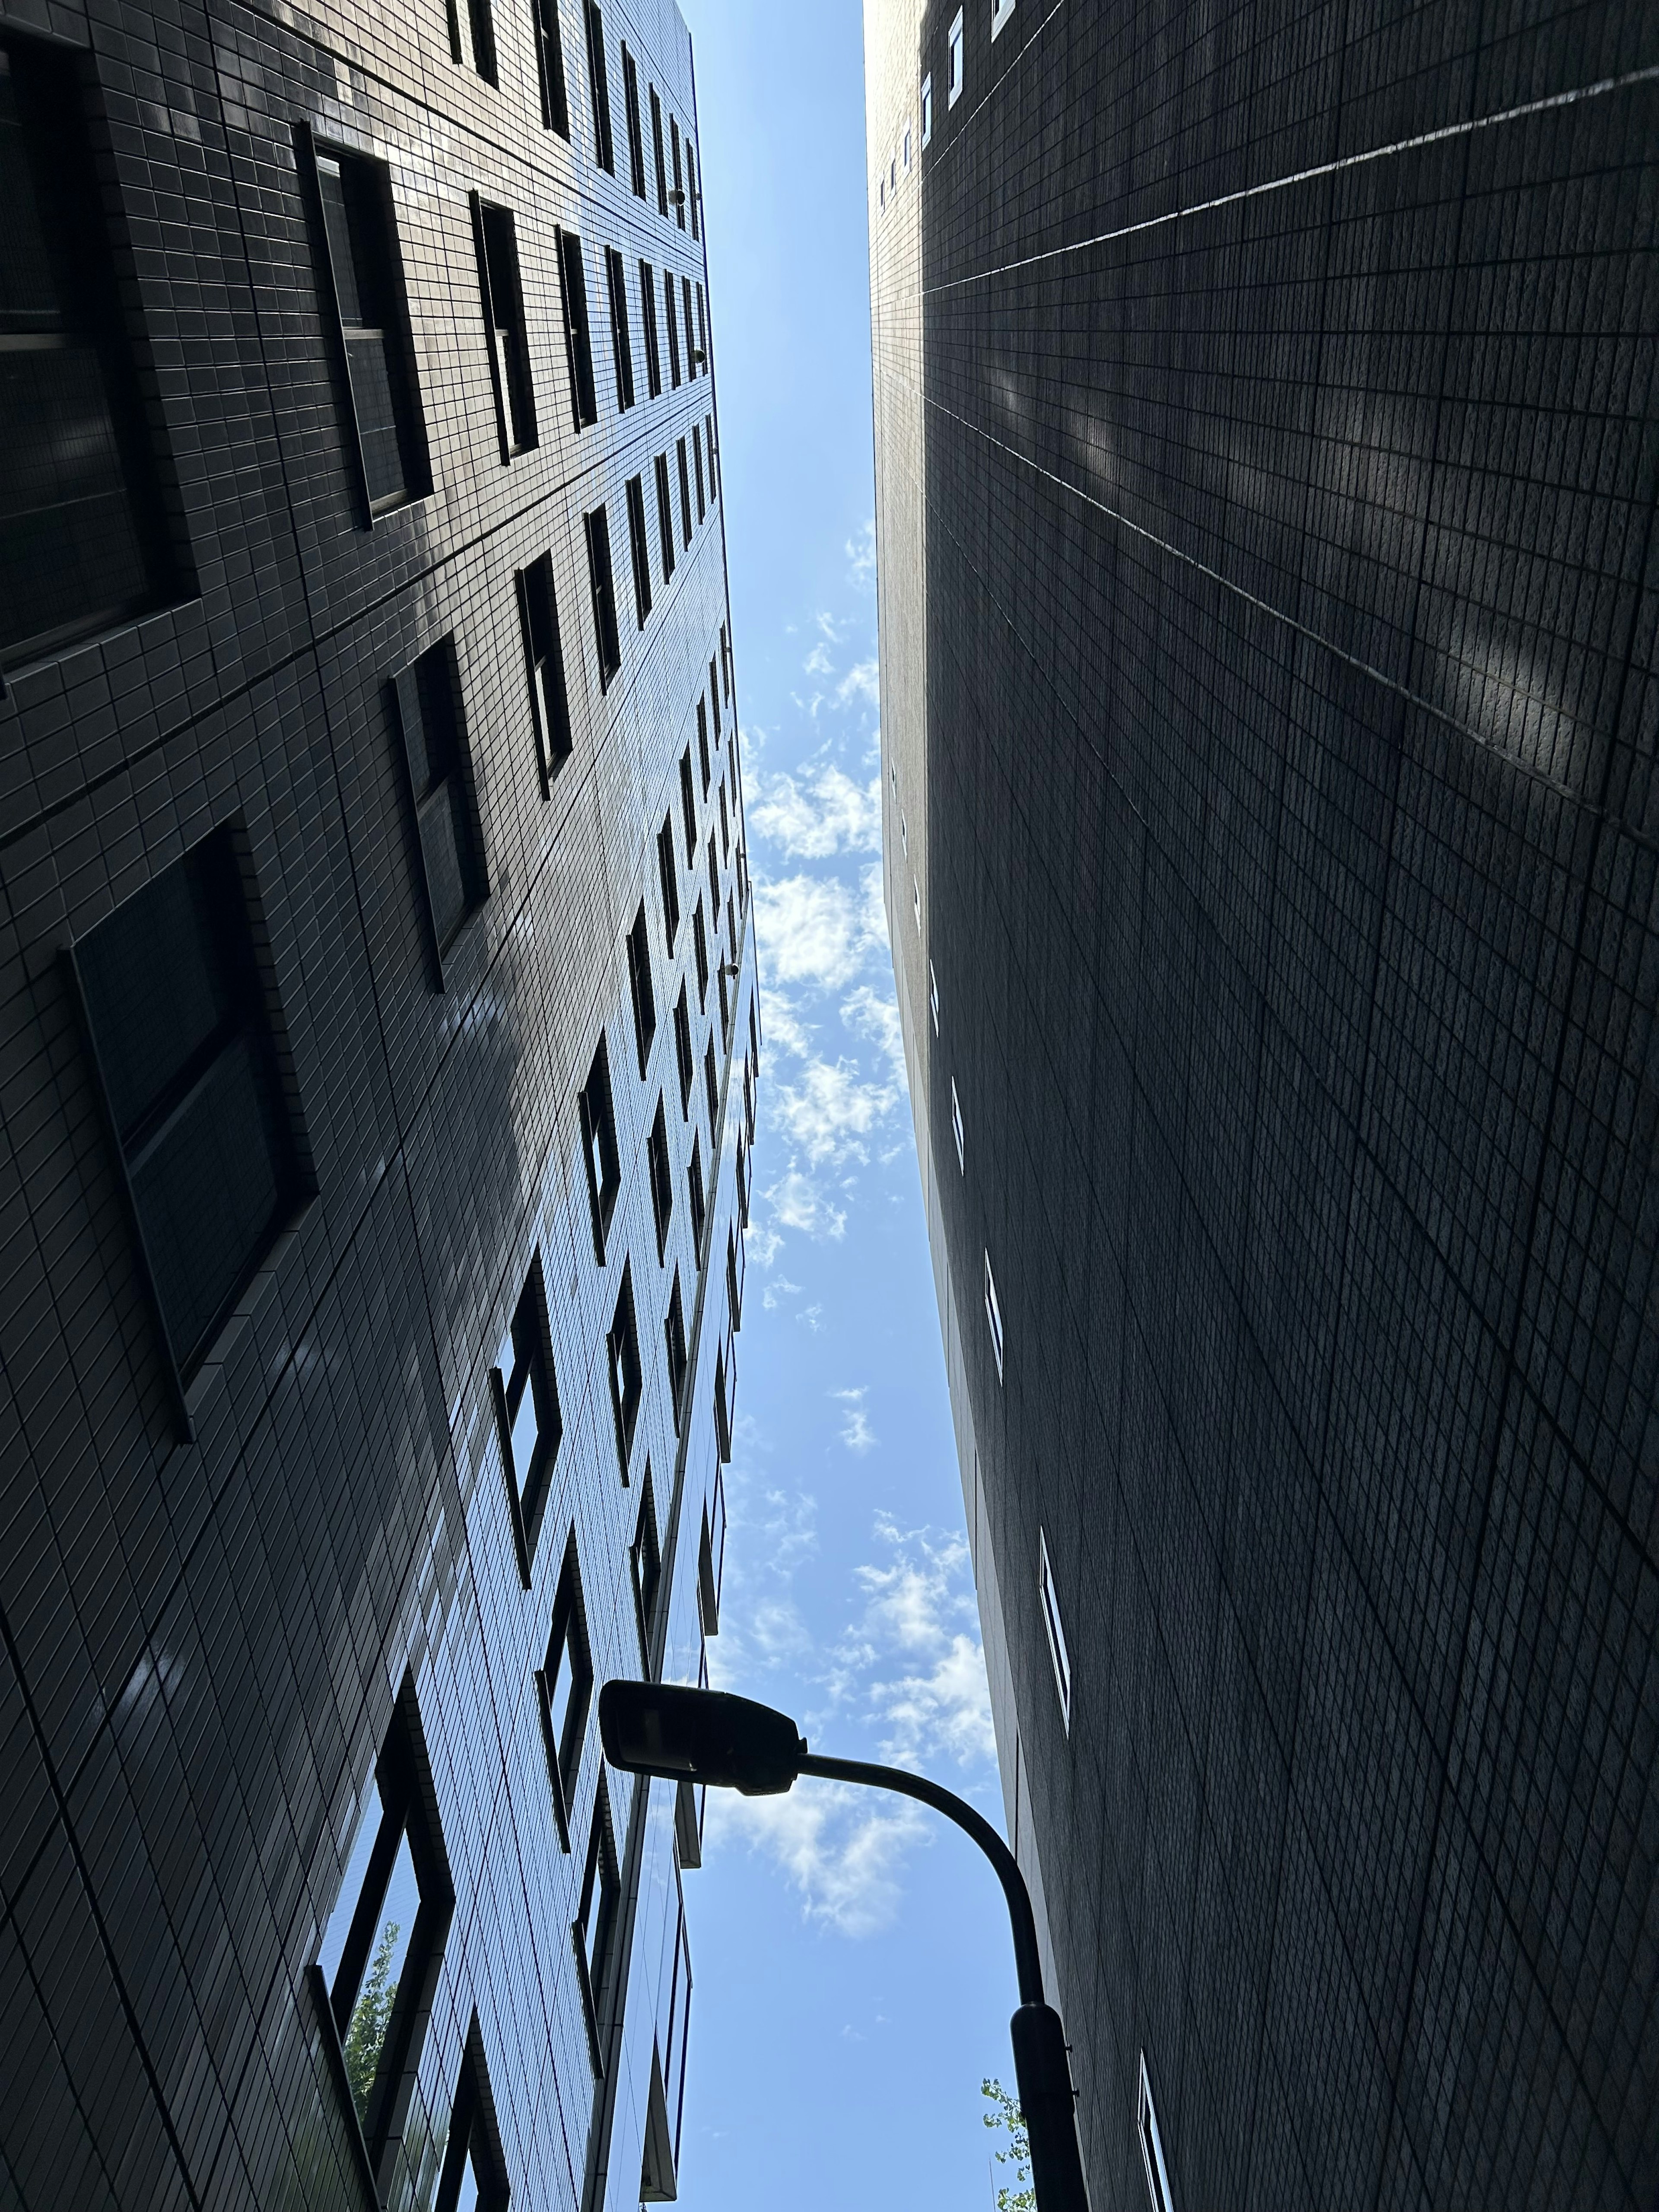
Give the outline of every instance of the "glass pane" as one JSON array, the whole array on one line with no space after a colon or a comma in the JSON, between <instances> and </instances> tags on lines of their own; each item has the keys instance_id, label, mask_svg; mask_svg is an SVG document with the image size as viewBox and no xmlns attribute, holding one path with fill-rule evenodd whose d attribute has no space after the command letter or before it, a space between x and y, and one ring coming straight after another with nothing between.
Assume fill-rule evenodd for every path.
<instances>
[{"instance_id":1,"label":"glass pane","mask_svg":"<svg viewBox=\"0 0 1659 2212\"><path fill-rule=\"evenodd\" d=\"M330 1921L325 1930L318 1959L331 1996L341 1959L368 1874L368 1866L382 1818L381 1801L377 1791L372 1793L361 1817L358 1832Z\"/></svg>"},{"instance_id":2,"label":"glass pane","mask_svg":"<svg viewBox=\"0 0 1659 2212\"><path fill-rule=\"evenodd\" d=\"M539 1435L535 1391L526 1388L512 1421L511 1444L514 1475L522 1493L530 1481Z\"/></svg>"},{"instance_id":3,"label":"glass pane","mask_svg":"<svg viewBox=\"0 0 1659 2212\"><path fill-rule=\"evenodd\" d=\"M360 2118L367 2128L370 2099L389 2030L400 1979L407 1957L421 1898L406 1832L401 1839L362 1985L343 2040L346 2068Z\"/></svg>"},{"instance_id":4,"label":"glass pane","mask_svg":"<svg viewBox=\"0 0 1659 2212\"><path fill-rule=\"evenodd\" d=\"M319 179L331 266L342 321L348 325L360 324L365 319L360 295L341 164L334 156L318 156Z\"/></svg>"},{"instance_id":5,"label":"glass pane","mask_svg":"<svg viewBox=\"0 0 1659 2212\"><path fill-rule=\"evenodd\" d=\"M398 495L405 489L385 335L378 331L360 331L346 334L346 346L352 391L370 502Z\"/></svg>"},{"instance_id":6,"label":"glass pane","mask_svg":"<svg viewBox=\"0 0 1659 2212\"><path fill-rule=\"evenodd\" d=\"M463 2170L459 2191L455 2200L455 2212L476 2212L481 2199L473 2151L470 2148Z\"/></svg>"},{"instance_id":7,"label":"glass pane","mask_svg":"<svg viewBox=\"0 0 1659 2212\"><path fill-rule=\"evenodd\" d=\"M568 1638L561 1646L557 1658L556 1679L550 1686L550 1702L554 1743L562 1760L577 1678Z\"/></svg>"},{"instance_id":8,"label":"glass pane","mask_svg":"<svg viewBox=\"0 0 1659 2212\"><path fill-rule=\"evenodd\" d=\"M92 1024L118 1126L125 1139L233 1011L212 953L212 921L199 867L188 860L158 876L82 943L77 955Z\"/></svg>"},{"instance_id":9,"label":"glass pane","mask_svg":"<svg viewBox=\"0 0 1659 2212\"><path fill-rule=\"evenodd\" d=\"M441 948L447 946L466 912L466 891L458 841L458 826L450 787L446 782L422 804L419 810L420 835L435 934Z\"/></svg>"},{"instance_id":10,"label":"glass pane","mask_svg":"<svg viewBox=\"0 0 1659 2212\"><path fill-rule=\"evenodd\" d=\"M58 324L58 305L25 141L16 84L9 57L0 51L0 206L6 210L6 221L0 227L0 314L22 320L27 326L51 328Z\"/></svg>"}]
</instances>

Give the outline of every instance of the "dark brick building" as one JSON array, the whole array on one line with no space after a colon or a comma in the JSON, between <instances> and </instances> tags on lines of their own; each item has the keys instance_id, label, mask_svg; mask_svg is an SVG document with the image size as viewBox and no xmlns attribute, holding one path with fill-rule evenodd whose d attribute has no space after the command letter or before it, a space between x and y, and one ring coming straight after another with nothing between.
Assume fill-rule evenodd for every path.
<instances>
[{"instance_id":1,"label":"dark brick building","mask_svg":"<svg viewBox=\"0 0 1659 2212\"><path fill-rule=\"evenodd\" d=\"M625 2207L674 2194L691 1983L681 1873L700 1857L700 1806L603 1771L592 1699L611 1674L697 1676L717 1613L758 1046L691 52L677 9L653 0L420 0L411 8L0 0L0 2207Z\"/></svg>"},{"instance_id":2,"label":"dark brick building","mask_svg":"<svg viewBox=\"0 0 1659 2212\"><path fill-rule=\"evenodd\" d=\"M1176 2207L1651 2207L1659 2197L1659 1307L1655 1006L1659 994L1654 205L1659 179L1659 18L1611 7L1093 7L1078 0L867 0L866 15L888 907L1011 1821L1042 1896L1097 2210L1158 2199Z\"/></svg>"}]
</instances>

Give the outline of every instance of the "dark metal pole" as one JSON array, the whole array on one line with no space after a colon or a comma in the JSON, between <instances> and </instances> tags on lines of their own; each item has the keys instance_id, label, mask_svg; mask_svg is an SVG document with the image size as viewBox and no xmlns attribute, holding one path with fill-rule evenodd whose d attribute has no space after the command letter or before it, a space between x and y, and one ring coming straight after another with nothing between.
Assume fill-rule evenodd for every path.
<instances>
[{"instance_id":1,"label":"dark metal pole","mask_svg":"<svg viewBox=\"0 0 1659 2212\"><path fill-rule=\"evenodd\" d=\"M963 1800L924 1777L884 1765L805 1753L796 1762L800 1774L884 1788L925 1803L953 1821L980 1845L998 1875L1009 1909L1021 2003L1010 2021L1020 2108L1025 2123L1038 2212L1090 2212L1076 2130L1075 2102L1060 2019L1044 2000L1034 1916L1026 1884L1013 1855L989 1823Z\"/></svg>"}]
</instances>

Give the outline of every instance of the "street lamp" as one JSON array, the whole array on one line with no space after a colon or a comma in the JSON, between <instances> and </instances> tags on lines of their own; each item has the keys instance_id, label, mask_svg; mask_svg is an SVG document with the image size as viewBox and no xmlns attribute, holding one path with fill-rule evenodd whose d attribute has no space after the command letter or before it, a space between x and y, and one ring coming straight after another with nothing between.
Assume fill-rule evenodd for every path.
<instances>
[{"instance_id":1,"label":"street lamp","mask_svg":"<svg viewBox=\"0 0 1659 2212\"><path fill-rule=\"evenodd\" d=\"M1004 1840L971 1806L938 1784L902 1769L811 1754L791 1717L732 1694L678 1686L617 1680L605 1683L599 1698L600 1731L606 1759L616 1768L672 1781L736 1789L746 1796L784 1793L801 1774L884 1788L927 1803L963 1828L985 1851L1001 1882L1010 1913L1021 2002L1010 2021L1019 2102L1024 2119L1038 2212L1090 2212L1076 2130L1074 2101L1061 2020L1044 1999L1033 1911L1024 1878Z\"/></svg>"}]
</instances>

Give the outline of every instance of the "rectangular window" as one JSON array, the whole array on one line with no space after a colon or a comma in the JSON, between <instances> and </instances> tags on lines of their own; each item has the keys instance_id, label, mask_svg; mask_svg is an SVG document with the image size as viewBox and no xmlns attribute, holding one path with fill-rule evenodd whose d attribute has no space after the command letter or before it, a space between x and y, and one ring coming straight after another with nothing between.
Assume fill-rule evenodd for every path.
<instances>
[{"instance_id":1,"label":"rectangular window","mask_svg":"<svg viewBox=\"0 0 1659 2212\"><path fill-rule=\"evenodd\" d=\"M902 134L902 162L903 170L908 173L911 166L912 154L912 131L908 123Z\"/></svg>"},{"instance_id":2,"label":"rectangular window","mask_svg":"<svg viewBox=\"0 0 1659 2212\"><path fill-rule=\"evenodd\" d=\"M719 793L719 806L723 861L729 863L731 845L729 818L725 783L721 784ZM732 936L732 950L736 950L735 939Z\"/></svg>"},{"instance_id":3,"label":"rectangular window","mask_svg":"<svg viewBox=\"0 0 1659 2212\"><path fill-rule=\"evenodd\" d=\"M693 540L693 527L691 520L686 440L682 436L677 441L677 458L683 538L684 545L689 549Z\"/></svg>"},{"instance_id":4,"label":"rectangular window","mask_svg":"<svg viewBox=\"0 0 1659 2212\"><path fill-rule=\"evenodd\" d=\"M133 617L181 589L169 538L151 433L140 397L93 154L83 120L76 55L21 40L0 41L0 200L5 210L6 258L0 296L0 453L3 453L4 490L0 495L0 663L17 664Z\"/></svg>"},{"instance_id":5,"label":"rectangular window","mask_svg":"<svg viewBox=\"0 0 1659 2212\"><path fill-rule=\"evenodd\" d=\"M700 1267L706 1215L706 1201L700 1138L695 1135L688 1171L688 1187L690 1217L693 1234L694 1251Z\"/></svg>"},{"instance_id":6,"label":"rectangular window","mask_svg":"<svg viewBox=\"0 0 1659 2212\"><path fill-rule=\"evenodd\" d=\"M933 1024L936 1037L939 1033L939 994L933 962L928 961L929 990L929 1002Z\"/></svg>"},{"instance_id":7,"label":"rectangular window","mask_svg":"<svg viewBox=\"0 0 1659 2212\"><path fill-rule=\"evenodd\" d=\"M672 959L675 948L680 910L678 882L678 869L675 848L671 811L665 817L657 838L658 865L663 909L665 942L667 953Z\"/></svg>"},{"instance_id":8,"label":"rectangular window","mask_svg":"<svg viewBox=\"0 0 1659 2212\"><path fill-rule=\"evenodd\" d=\"M706 1047L703 1065L706 1096L712 1147L717 1139L720 1123L720 1087L717 1061L714 1037L711 1033Z\"/></svg>"},{"instance_id":9,"label":"rectangular window","mask_svg":"<svg viewBox=\"0 0 1659 2212\"><path fill-rule=\"evenodd\" d=\"M521 629L543 797L550 797L552 779L572 750L572 733L553 574L551 553L544 555L516 577Z\"/></svg>"},{"instance_id":10,"label":"rectangular window","mask_svg":"<svg viewBox=\"0 0 1659 2212\"><path fill-rule=\"evenodd\" d=\"M644 1079L655 1026L655 1013L645 903L641 901L627 940L629 981L640 1076Z\"/></svg>"},{"instance_id":11,"label":"rectangular window","mask_svg":"<svg viewBox=\"0 0 1659 2212\"><path fill-rule=\"evenodd\" d=\"M466 0L471 42L473 67L477 74L493 87L497 83L497 67L490 0Z\"/></svg>"},{"instance_id":12,"label":"rectangular window","mask_svg":"<svg viewBox=\"0 0 1659 2212\"><path fill-rule=\"evenodd\" d=\"M654 471L660 556L665 585L672 579L676 561L670 481L665 455L658 455L654 463Z\"/></svg>"},{"instance_id":13,"label":"rectangular window","mask_svg":"<svg viewBox=\"0 0 1659 2212\"><path fill-rule=\"evenodd\" d=\"M1140 2146L1152 2212L1174 2212L1174 2202L1152 2094L1144 2049L1139 2055L1137 2106L1137 2136Z\"/></svg>"},{"instance_id":14,"label":"rectangular window","mask_svg":"<svg viewBox=\"0 0 1659 2212\"><path fill-rule=\"evenodd\" d=\"M697 374L700 356L695 346L692 294L690 279L682 276L681 283L684 316L683 320L685 344L687 380L694 380Z\"/></svg>"},{"instance_id":15,"label":"rectangular window","mask_svg":"<svg viewBox=\"0 0 1659 2212\"><path fill-rule=\"evenodd\" d=\"M619 671L621 661L620 641L615 602L608 520L605 508L602 506L584 517L591 595L602 692Z\"/></svg>"},{"instance_id":16,"label":"rectangular window","mask_svg":"<svg viewBox=\"0 0 1659 2212\"><path fill-rule=\"evenodd\" d=\"M578 432L596 422L598 412L583 255L580 237L573 232L556 228L562 320L574 427Z\"/></svg>"},{"instance_id":17,"label":"rectangular window","mask_svg":"<svg viewBox=\"0 0 1659 2212\"><path fill-rule=\"evenodd\" d=\"M1039 1528L1039 1592L1044 1626L1065 1728L1069 1734L1072 1709L1072 1680L1068 1651L1063 1629L1058 1598L1044 1532Z\"/></svg>"},{"instance_id":18,"label":"rectangular window","mask_svg":"<svg viewBox=\"0 0 1659 2212\"><path fill-rule=\"evenodd\" d=\"M1017 0L993 0L991 29L991 35L993 41L999 36L1012 17Z\"/></svg>"},{"instance_id":19,"label":"rectangular window","mask_svg":"<svg viewBox=\"0 0 1659 2212\"><path fill-rule=\"evenodd\" d=\"M659 1263L665 1259L667 1237L672 1212L672 1170L664 1102L660 1097L647 1143L650 1188Z\"/></svg>"},{"instance_id":20,"label":"rectangular window","mask_svg":"<svg viewBox=\"0 0 1659 2212\"><path fill-rule=\"evenodd\" d=\"M950 1082L952 1130L960 1172L965 1173L964 1127L957 1086L953 1077Z\"/></svg>"},{"instance_id":21,"label":"rectangular window","mask_svg":"<svg viewBox=\"0 0 1659 2212\"><path fill-rule=\"evenodd\" d=\"M953 106L960 97L963 85L964 67L963 47L963 11L959 8L951 23L947 36L947 106Z\"/></svg>"},{"instance_id":22,"label":"rectangular window","mask_svg":"<svg viewBox=\"0 0 1659 2212\"><path fill-rule=\"evenodd\" d=\"M663 277L665 311L667 331L672 386L677 389L682 381L682 373L675 284L672 272L665 270Z\"/></svg>"},{"instance_id":23,"label":"rectangular window","mask_svg":"<svg viewBox=\"0 0 1659 2212\"><path fill-rule=\"evenodd\" d=\"M688 867L695 865L696 855L696 805L693 784L690 749L689 745L682 755L679 771L679 781L685 848L685 863Z\"/></svg>"},{"instance_id":24,"label":"rectangular window","mask_svg":"<svg viewBox=\"0 0 1659 2212\"><path fill-rule=\"evenodd\" d=\"M712 710L714 740L717 748L720 739L722 729L720 684L717 677L717 662L712 659L709 665L709 700Z\"/></svg>"},{"instance_id":25,"label":"rectangular window","mask_svg":"<svg viewBox=\"0 0 1659 2212\"><path fill-rule=\"evenodd\" d=\"M357 2119L351 2137L370 2197L388 2148L401 2138L453 1908L453 1895L412 1685L405 1679L332 1912L309 1979L338 2094Z\"/></svg>"},{"instance_id":26,"label":"rectangular window","mask_svg":"<svg viewBox=\"0 0 1659 2212\"><path fill-rule=\"evenodd\" d=\"M656 308L655 278L651 264L641 259L638 264L647 363L648 393L651 398L659 397L663 390L659 331Z\"/></svg>"},{"instance_id":27,"label":"rectangular window","mask_svg":"<svg viewBox=\"0 0 1659 2212\"><path fill-rule=\"evenodd\" d=\"M711 897L711 915L713 926L717 931L719 924L719 911L720 902L718 853L715 837L712 830L707 844L706 854Z\"/></svg>"},{"instance_id":28,"label":"rectangular window","mask_svg":"<svg viewBox=\"0 0 1659 2212\"><path fill-rule=\"evenodd\" d=\"M706 1637L718 1634L726 1522L722 1473L717 1466L711 1507L706 1507L702 1515L699 1549L699 1608L702 1626Z\"/></svg>"},{"instance_id":29,"label":"rectangular window","mask_svg":"<svg viewBox=\"0 0 1659 2212\"><path fill-rule=\"evenodd\" d=\"M685 143L688 199L692 239L700 242L700 193L697 179L696 158L692 143L688 136Z\"/></svg>"},{"instance_id":30,"label":"rectangular window","mask_svg":"<svg viewBox=\"0 0 1659 2212\"><path fill-rule=\"evenodd\" d=\"M606 1238L620 1186L620 1169L606 1039L602 1033L586 1084L579 1097L579 1112L584 1146L596 1256L602 1266L605 1262Z\"/></svg>"},{"instance_id":31,"label":"rectangular window","mask_svg":"<svg viewBox=\"0 0 1659 2212\"><path fill-rule=\"evenodd\" d=\"M678 226L683 229L686 227L684 206L685 198L682 167L680 136L677 119L671 117L670 123L673 183L670 197Z\"/></svg>"},{"instance_id":32,"label":"rectangular window","mask_svg":"<svg viewBox=\"0 0 1659 2212\"><path fill-rule=\"evenodd\" d=\"M679 1077L683 1118L689 1118L689 1105L694 1082L695 1063L686 987L683 982L677 1001L674 1018L677 1064Z\"/></svg>"},{"instance_id":33,"label":"rectangular window","mask_svg":"<svg viewBox=\"0 0 1659 2212\"><path fill-rule=\"evenodd\" d=\"M453 641L445 639L393 680L392 692L407 775L437 983L442 988L442 961L471 914L487 895L476 802L462 728L458 671Z\"/></svg>"},{"instance_id":34,"label":"rectangular window","mask_svg":"<svg viewBox=\"0 0 1659 2212\"><path fill-rule=\"evenodd\" d=\"M1004 1343L1002 1316L988 1251L984 1256L984 1305L1000 1383L1004 1379Z\"/></svg>"},{"instance_id":35,"label":"rectangular window","mask_svg":"<svg viewBox=\"0 0 1659 2212\"><path fill-rule=\"evenodd\" d=\"M746 1243L738 1237L733 1228L728 1231L726 1264L727 1289L730 1326L734 1332L741 1327L743 1299L746 1267ZM745 1093L751 1096L749 1084L745 1079Z\"/></svg>"},{"instance_id":36,"label":"rectangular window","mask_svg":"<svg viewBox=\"0 0 1659 2212\"><path fill-rule=\"evenodd\" d=\"M696 707L697 746L698 763L703 797L707 800L711 785L711 766L708 738L708 720L705 702L700 696Z\"/></svg>"},{"instance_id":37,"label":"rectangular window","mask_svg":"<svg viewBox=\"0 0 1659 2212\"><path fill-rule=\"evenodd\" d=\"M708 329L703 287L699 280L695 288L696 307L696 323L698 337L698 359L708 374Z\"/></svg>"},{"instance_id":38,"label":"rectangular window","mask_svg":"<svg viewBox=\"0 0 1659 2212\"><path fill-rule=\"evenodd\" d=\"M719 466L714 417L711 410L706 419L706 441L708 460L711 501L719 497Z\"/></svg>"},{"instance_id":39,"label":"rectangular window","mask_svg":"<svg viewBox=\"0 0 1659 2212\"><path fill-rule=\"evenodd\" d=\"M500 1445L522 1582L528 1589L552 1471L562 1439L562 1430L540 1253L536 1254L512 1317L507 1341L490 1376Z\"/></svg>"},{"instance_id":40,"label":"rectangular window","mask_svg":"<svg viewBox=\"0 0 1659 2212\"><path fill-rule=\"evenodd\" d=\"M661 1558L650 1467L647 1462L641 1484L640 1510L634 1540L630 1547L630 1566L643 1674L648 1678L653 1670L653 1637L661 1579Z\"/></svg>"},{"instance_id":41,"label":"rectangular window","mask_svg":"<svg viewBox=\"0 0 1659 2212\"><path fill-rule=\"evenodd\" d=\"M538 79L543 127L555 131L568 140L570 135L566 82L558 15L558 0L532 0Z\"/></svg>"},{"instance_id":42,"label":"rectangular window","mask_svg":"<svg viewBox=\"0 0 1659 2212\"><path fill-rule=\"evenodd\" d=\"M682 1424L682 1404L687 1373L688 1358L680 1280L678 1267L675 1273L665 1326L665 1352L674 1429L678 1436Z\"/></svg>"},{"instance_id":43,"label":"rectangular window","mask_svg":"<svg viewBox=\"0 0 1659 2212\"><path fill-rule=\"evenodd\" d=\"M617 1445L623 1480L626 1483L641 1394L642 1382L630 1263L625 1263L618 1297L607 1340L608 1363Z\"/></svg>"},{"instance_id":44,"label":"rectangular window","mask_svg":"<svg viewBox=\"0 0 1659 2212\"><path fill-rule=\"evenodd\" d=\"M462 2066L453 2100L448 2139L440 2174L434 2212L507 2212L510 2193L477 2016L474 2010L463 2055Z\"/></svg>"},{"instance_id":45,"label":"rectangular window","mask_svg":"<svg viewBox=\"0 0 1659 2212\"><path fill-rule=\"evenodd\" d=\"M572 1528L561 1570L544 1660L536 1679L551 1789L561 1844L567 1852L570 1848L569 1822L573 1812L592 1690L593 1671L580 1574L575 1532Z\"/></svg>"},{"instance_id":46,"label":"rectangular window","mask_svg":"<svg viewBox=\"0 0 1659 2212\"><path fill-rule=\"evenodd\" d=\"M669 211L664 154L661 106L656 89L653 85L649 93L655 177L659 214L666 217Z\"/></svg>"},{"instance_id":47,"label":"rectangular window","mask_svg":"<svg viewBox=\"0 0 1659 2212\"><path fill-rule=\"evenodd\" d=\"M700 1011L706 1010L707 991L710 970L707 929L702 900L700 896L693 919L693 933L696 971L698 983Z\"/></svg>"},{"instance_id":48,"label":"rectangular window","mask_svg":"<svg viewBox=\"0 0 1659 2212\"><path fill-rule=\"evenodd\" d=\"M652 595L648 545L641 477L636 475L626 480L625 495L630 556L638 628L643 630L651 611Z\"/></svg>"},{"instance_id":49,"label":"rectangular window","mask_svg":"<svg viewBox=\"0 0 1659 2212\"><path fill-rule=\"evenodd\" d=\"M621 1888L605 1777L601 1775L597 1795L579 1908L572 1930L592 2067L597 2078L605 2073L604 2033L608 2020Z\"/></svg>"},{"instance_id":50,"label":"rectangular window","mask_svg":"<svg viewBox=\"0 0 1659 2212\"><path fill-rule=\"evenodd\" d=\"M366 521L423 494L430 489L389 177L383 164L319 145L312 150L324 252L319 275L325 322L334 339L347 440Z\"/></svg>"},{"instance_id":51,"label":"rectangular window","mask_svg":"<svg viewBox=\"0 0 1659 2212\"><path fill-rule=\"evenodd\" d=\"M474 192L471 202L483 313L489 349L493 391L503 462L537 444L537 432L514 216L509 210L486 204Z\"/></svg>"},{"instance_id":52,"label":"rectangular window","mask_svg":"<svg viewBox=\"0 0 1659 2212\"><path fill-rule=\"evenodd\" d=\"M70 956L108 1116L126 1180L142 1266L160 1315L182 1414L182 1392L300 1201L305 1183L261 973L250 899L251 866L239 831L220 829L127 900L76 945Z\"/></svg>"},{"instance_id":53,"label":"rectangular window","mask_svg":"<svg viewBox=\"0 0 1659 2212\"><path fill-rule=\"evenodd\" d=\"M691 444L697 520L700 526L706 518L706 509L701 429L701 426L694 425L691 434Z\"/></svg>"},{"instance_id":54,"label":"rectangular window","mask_svg":"<svg viewBox=\"0 0 1659 2212\"><path fill-rule=\"evenodd\" d=\"M729 1463L732 1456L735 1410L735 1346L728 1339L716 1357L714 1407L720 1462Z\"/></svg>"},{"instance_id":55,"label":"rectangular window","mask_svg":"<svg viewBox=\"0 0 1659 2212\"><path fill-rule=\"evenodd\" d=\"M618 409L623 413L634 407L635 397L623 257L617 249L607 247L605 252L608 301Z\"/></svg>"},{"instance_id":56,"label":"rectangular window","mask_svg":"<svg viewBox=\"0 0 1659 2212\"><path fill-rule=\"evenodd\" d=\"M595 156L600 167L609 173L615 173L602 14L596 0L583 0L591 100L595 137Z\"/></svg>"},{"instance_id":57,"label":"rectangular window","mask_svg":"<svg viewBox=\"0 0 1659 2212\"><path fill-rule=\"evenodd\" d=\"M933 130L933 90L931 73L923 78L921 91L921 144L924 149L930 143Z\"/></svg>"},{"instance_id":58,"label":"rectangular window","mask_svg":"<svg viewBox=\"0 0 1659 2212\"><path fill-rule=\"evenodd\" d=\"M644 198L646 195L646 182L637 67L624 42L621 49L624 76L625 116L629 149L630 187L635 196Z\"/></svg>"}]
</instances>

